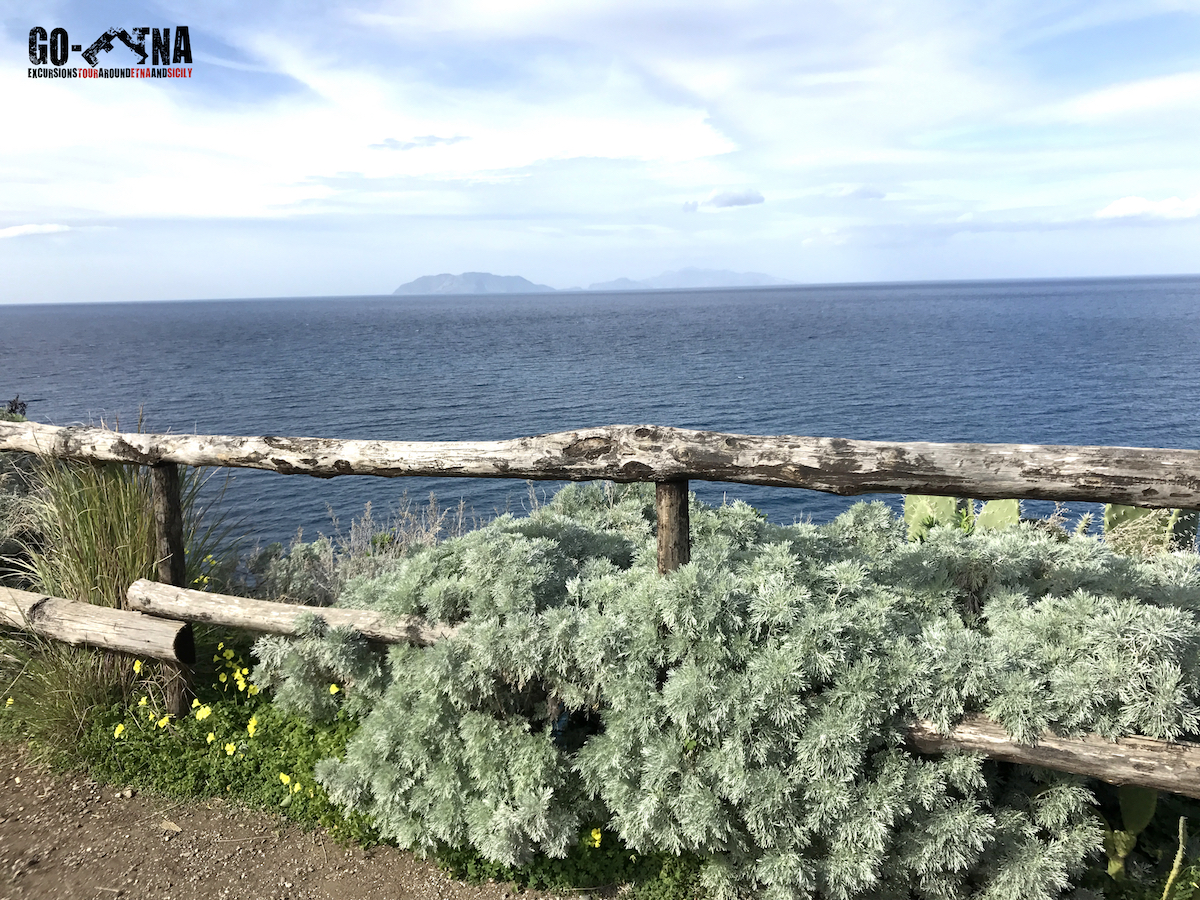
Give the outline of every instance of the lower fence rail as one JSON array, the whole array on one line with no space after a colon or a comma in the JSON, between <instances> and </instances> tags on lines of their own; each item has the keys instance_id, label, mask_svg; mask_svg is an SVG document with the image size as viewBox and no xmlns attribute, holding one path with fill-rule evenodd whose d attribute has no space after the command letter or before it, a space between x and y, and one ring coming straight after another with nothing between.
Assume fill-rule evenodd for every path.
<instances>
[{"instance_id":1,"label":"lower fence rail","mask_svg":"<svg viewBox=\"0 0 1200 900\"><path fill-rule=\"evenodd\" d=\"M187 621L174 621L134 611L111 608L24 591L0 587L0 626L22 630L73 645L84 645L157 660L178 666L191 666L196 658L192 627Z\"/></svg>"}]
</instances>

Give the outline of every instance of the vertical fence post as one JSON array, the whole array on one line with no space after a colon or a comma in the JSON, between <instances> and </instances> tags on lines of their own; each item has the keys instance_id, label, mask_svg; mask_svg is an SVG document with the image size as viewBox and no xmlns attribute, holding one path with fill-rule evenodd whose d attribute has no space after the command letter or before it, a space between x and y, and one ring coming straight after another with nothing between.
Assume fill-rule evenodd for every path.
<instances>
[{"instance_id":1,"label":"vertical fence post","mask_svg":"<svg viewBox=\"0 0 1200 900\"><path fill-rule=\"evenodd\" d=\"M186 587L186 578L180 472L178 465L171 463L160 463L151 467L153 509L157 535L158 581L180 587ZM167 712L179 717L187 715L189 702L193 693L191 672L188 666L163 662L167 678L165 686Z\"/></svg>"},{"instance_id":2,"label":"vertical fence post","mask_svg":"<svg viewBox=\"0 0 1200 900\"><path fill-rule=\"evenodd\" d=\"M688 504L688 483L685 479L656 483L657 544L658 570L661 575L670 572L690 562L690 524Z\"/></svg>"}]
</instances>

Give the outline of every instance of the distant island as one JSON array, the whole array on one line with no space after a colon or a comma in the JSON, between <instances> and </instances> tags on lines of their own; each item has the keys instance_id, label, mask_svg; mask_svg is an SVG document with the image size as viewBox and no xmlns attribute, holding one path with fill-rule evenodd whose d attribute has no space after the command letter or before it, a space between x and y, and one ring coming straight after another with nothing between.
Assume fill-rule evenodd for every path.
<instances>
[{"instance_id":1,"label":"distant island","mask_svg":"<svg viewBox=\"0 0 1200 900\"><path fill-rule=\"evenodd\" d=\"M622 278L590 285L588 291L639 291L654 290L787 285L793 282L760 273L738 273L733 271L692 268L684 268L641 280ZM503 276L480 272L467 272L459 275L445 274L422 276L397 288L392 294L399 295L534 293L554 292L554 287L534 283L521 276Z\"/></svg>"},{"instance_id":2,"label":"distant island","mask_svg":"<svg viewBox=\"0 0 1200 900\"><path fill-rule=\"evenodd\" d=\"M604 291L672 289L735 287L787 285L795 283L761 273L740 273L727 270L700 269L691 267L664 273L658 276L641 280L634 280L622 277L612 281L591 284L587 290Z\"/></svg>"},{"instance_id":3,"label":"distant island","mask_svg":"<svg viewBox=\"0 0 1200 900\"><path fill-rule=\"evenodd\" d=\"M446 274L423 276L400 286L392 294L397 295L434 294L475 294L552 292L556 289L546 285L536 284L520 276L503 276L480 272L467 272L460 275Z\"/></svg>"}]
</instances>

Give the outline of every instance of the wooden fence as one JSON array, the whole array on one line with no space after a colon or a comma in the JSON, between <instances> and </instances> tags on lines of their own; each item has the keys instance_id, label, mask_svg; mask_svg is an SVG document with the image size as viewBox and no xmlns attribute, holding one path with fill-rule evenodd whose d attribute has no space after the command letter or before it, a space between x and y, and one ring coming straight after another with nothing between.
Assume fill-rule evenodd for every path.
<instances>
[{"instance_id":1,"label":"wooden fence","mask_svg":"<svg viewBox=\"0 0 1200 900\"><path fill-rule=\"evenodd\" d=\"M194 659L189 622L205 622L274 633L293 633L297 615L318 614L332 625L351 624L371 640L425 644L451 636L454 629L414 620L387 620L365 611L313 609L185 589L179 465L253 468L325 478L347 475L517 478L525 480L656 482L658 568L664 574L688 562L690 547L687 495L689 479L811 489L835 494L902 493L994 499L1010 498L1107 502L1150 508L1200 508L1200 451L1119 447L861 441L789 436L754 436L653 426L606 426L503 441L449 442L397 442L263 436L253 437L127 433L95 428L0 422L0 451L22 451L63 459L151 466L160 560L158 583L139 581L128 590L129 610L109 610L19 591L0 590L0 624L29 629L53 638L163 659L184 675ZM1135 736L1111 742L1094 735L1069 740L1047 732L1035 745L1018 745L996 723L970 715L944 736L925 721L910 728L909 745L918 752L937 753L956 748L1126 784L1135 784L1200 798L1200 745ZM174 700L185 712L186 694L180 689Z\"/></svg>"}]
</instances>

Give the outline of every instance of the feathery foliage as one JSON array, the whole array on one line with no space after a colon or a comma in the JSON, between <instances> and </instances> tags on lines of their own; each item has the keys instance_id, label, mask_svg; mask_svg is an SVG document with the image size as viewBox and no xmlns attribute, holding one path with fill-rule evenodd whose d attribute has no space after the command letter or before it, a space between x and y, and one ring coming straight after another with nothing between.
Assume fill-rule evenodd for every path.
<instances>
[{"instance_id":1,"label":"feathery foliage","mask_svg":"<svg viewBox=\"0 0 1200 900\"><path fill-rule=\"evenodd\" d=\"M564 857L589 823L599 822L637 853L694 853L707 858L701 881L712 896L810 897L1051 898L1067 887L1102 842L1092 794L1082 778L959 755L924 759L903 748L904 726L921 717L946 730L967 710L987 713L1023 741L1042 730L1179 737L1199 728L1200 575L1194 554L1144 559L1117 556L1096 539L1021 526L989 533L933 526L919 544L882 504L859 504L828 525L773 526L744 503L714 509L692 500L693 562L664 578L655 573L653 487L569 486L525 520L502 517L476 532L409 554L375 577L351 580L338 603L464 624L454 638L424 649L399 646L380 654L352 634L314 629L300 639L262 638L255 681L274 686L284 708L320 718L349 707L362 721L343 758L322 761L316 774L335 804L370 817L387 837L423 851L469 845L497 864L517 865L538 852Z\"/></svg>"}]
</instances>

